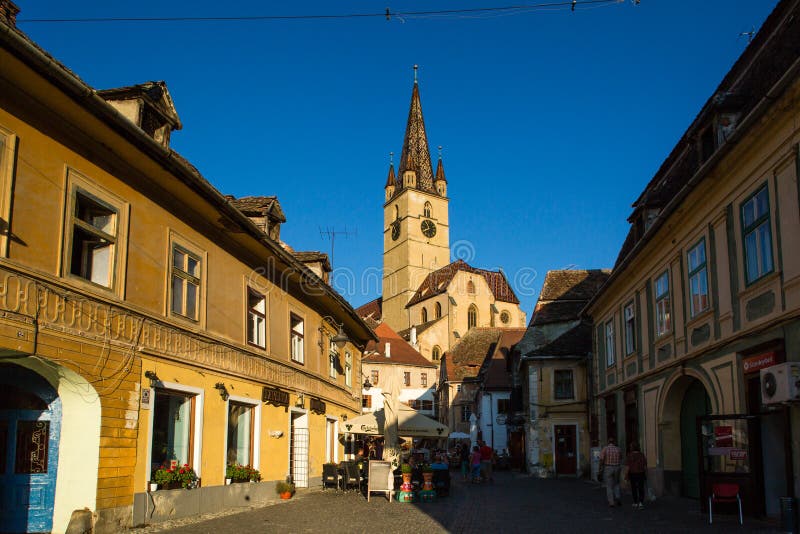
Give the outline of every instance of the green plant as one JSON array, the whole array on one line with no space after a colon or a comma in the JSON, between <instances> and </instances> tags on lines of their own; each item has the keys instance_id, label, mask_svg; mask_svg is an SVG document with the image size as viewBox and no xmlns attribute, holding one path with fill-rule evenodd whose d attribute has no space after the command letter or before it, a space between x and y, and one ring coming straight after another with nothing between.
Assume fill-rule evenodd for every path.
<instances>
[{"instance_id":1,"label":"green plant","mask_svg":"<svg viewBox=\"0 0 800 534\"><path fill-rule=\"evenodd\" d=\"M195 472L187 463L182 466L170 467L160 467L153 472L152 481L160 485L165 486L176 483L180 484L182 488L192 488L196 486L198 478Z\"/></svg>"},{"instance_id":2,"label":"green plant","mask_svg":"<svg viewBox=\"0 0 800 534\"><path fill-rule=\"evenodd\" d=\"M412 473L412 466L409 464L402 464L401 467L401 472L404 473L409 474L407 473Z\"/></svg>"},{"instance_id":3,"label":"green plant","mask_svg":"<svg viewBox=\"0 0 800 534\"><path fill-rule=\"evenodd\" d=\"M430 464L424 464L421 469L423 473L432 473L433 471L433 469Z\"/></svg>"},{"instance_id":4,"label":"green plant","mask_svg":"<svg viewBox=\"0 0 800 534\"><path fill-rule=\"evenodd\" d=\"M229 464L226 469L226 478L230 479L234 482L244 482L248 481L257 482L261 480L261 476L259 471L251 467L238 464Z\"/></svg>"},{"instance_id":5,"label":"green plant","mask_svg":"<svg viewBox=\"0 0 800 534\"><path fill-rule=\"evenodd\" d=\"M275 488L277 494L289 493L294 494L295 492L295 485L292 483L284 481L277 481Z\"/></svg>"}]
</instances>

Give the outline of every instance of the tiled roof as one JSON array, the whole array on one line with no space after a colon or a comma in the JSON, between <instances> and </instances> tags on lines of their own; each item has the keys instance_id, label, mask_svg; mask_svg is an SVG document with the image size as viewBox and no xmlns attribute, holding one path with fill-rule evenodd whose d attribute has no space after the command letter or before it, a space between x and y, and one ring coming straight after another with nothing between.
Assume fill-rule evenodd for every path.
<instances>
[{"instance_id":1,"label":"tiled roof","mask_svg":"<svg viewBox=\"0 0 800 534\"><path fill-rule=\"evenodd\" d=\"M577 301L567 301L563 302L555 301L547 301L546 303L538 302L534 310L530 325L533 326L554 323L577 318L588 300L581 300Z\"/></svg>"},{"instance_id":2,"label":"tiled roof","mask_svg":"<svg viewBox=\"0 0 800 534\"><path fill-rule=\"evenodd\" d=\"M363 318L369 318L380 322L382 318L382 297L379 297L362 305L355 310L358 315Z\"/></svg>"},{"instance_id":3,"label":"tiled roof","mask_svg":"<svg viewBox=\"0 0 800 534\"><path fill-rule=\"evenodd\" d=\"M445 317L439 317L441 318L431 320L426 322L419 325L415 325L417 335L419 335L428 329L432 326L437 322L443 319ZM399 335L404 339L408 340L410 337L411 328L407 328L398 332Z\"/></svg>"},{"instance_id":4,"label":"tiled roof","mask_svg":"<svg viewBox=\"0 0 800 534\"><path fill-rule=\"evenodd\" d=\"M396 181L396 179L393 164L390 164L389 172L388 173L386 185L385 187L394 186Z\"/></svg>"},{"instance_id":5,"label":"tiled roof","mask_svg":"<svg viewBox=\"0 0 800 534\"><path fill-rule=\"evenodd\" d=\"M577 326L569 330L551 342L523 355L526 358L570 358L583 359L592 351L592 325L587 321L581 321Z\"/></svg>"},{"instance_id":6,"label":"tiled roof","mask_svg":"<svg viewBox=\"0 0 800 534\"><path fill-rule=\"evenodd\" d=\"M496 300L519 305L519 301L502 271L490 271L472 267L461 259L428 274L406 306L408 307L432 297L446 292L451 281L459 271L467 272L480 275L485 279Z\"/></svg>"},{"instance_id":7,"label":"tiled roof","mask_svg":"<svg viewBox=\"0 0 800 534\"><path fill-rule=\"evenodd\" d=\"M319 251L302 251L300 252L293 252L294 256L300 261L304 263L311 263L318 262L322 263L323 269L324 271L329 272L332 270L330 262L327 254Z\"/></svg>"},{"instance_id":8,"label":"tiled roof","mask_svg":"<svg viewBox=\"0 0 800 534\"><path fill-rule=\"evenodd\" d=\"M433 174L427 138L419 93L418 85L415 80L412 92L412 96L398 172L398 192L402 187L402 179L404 171L411 170L416 171L417 189L432 193L436 193L433 182Z\"/></svg>"},{"instance_id":9,"label":"tiled roof","mask_svg":"<svg viewBox=\"0 0 800 534\"><path fill-rule=\"evenodd\" d=\"M368 363L391 364L396 364L420 366L434 368L438 367L429 361L403 339L385 323L380 323L374 330L379 339L377 343L373 341L368 342L365 353L376 352L378 354L371 354L362 358L362 362ZM386 359L385 352L386 342L390 343L390 357Z\"/></svg>"},{"instance_id":10,"label":"tiled roof","mask_svg":"<svg viewBox=\"0 0 800 534\"><path fill-rule=\"evenodd\" d=\"M446 183L447 181L445 175L445 173L443 167L443 163L441 157L440 157L437 163L437 166L435 176L435 181L442 181Z\"/></svg>"},{"instance_id":11,"label":"tiled roof","mask_svg":"<svg viewBox=\"0 0 800 534\"><path fill-rule=\"evenodd\" d=\"M148 102L165 116L172 124L171 126L173 130L180 130L182 126L170 94L164 81L151 81L135 85L101 90L97 90L97 95L106 100L125 100L129 99L140 98Z\"/></svg>"},{"instance_id":12,"label":"tiled roof","mask_svg":"<svg viewBox=\"0 0 800 534\"><path fill-rule=\"evenodd\" d=\"M501 336L500 328L472 328L460 339L458 343L445 353L447 361L447 381L458 382L472 378L477 378L485 359L493 354Z\"/></svg>"},{"instance_id":13,"label":"tiled roof","mask_svg":"<svg viewBox=\"0 0 800 534\"><path fill-rule=\"evenodd\" d=\"M251 196L236 198L231 195L226 195L226 197L232 205L248 216L264 216L271 215L282 223L287 221L276 196Z\"/></svg>"},{"instance_id":14,"label":"tiled roof","mask_svg":"<svg viewBox=\"0 0 800 534\"><path fill-rule=\"evenodd\" d=\"M608 278L611 270L603 269L593 270L556 270L548 271L539 296L539 301L568 300L576 301L581 300L588 301L597 291Z\"/></svg>"},{"instance_id":15,"label":"tiled roof","mask_svg":"<svg viewBox=\"0 0 800 534\"><path fill-rule=\"evenodd\" d=\"M516 345L521 339L526 331L526 328L510 328L506 329L500 329L500 337L491 356L484 362L482 371L483 375L483 386L488 389L510 389L512 386L512 379L509 365L512 351Z\"/></svg>"}]
</instances>

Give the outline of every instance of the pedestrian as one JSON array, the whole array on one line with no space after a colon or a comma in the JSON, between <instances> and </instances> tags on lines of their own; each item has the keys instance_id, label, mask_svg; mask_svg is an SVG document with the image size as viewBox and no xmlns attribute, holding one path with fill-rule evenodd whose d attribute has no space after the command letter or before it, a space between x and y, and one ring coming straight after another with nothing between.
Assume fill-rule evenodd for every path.
<instances>
[{"instance_id":1,"label":"pedestrian","mask_svg":"<svg viewBox=\"0 0 800 534\"><path fill-rule=\"evenodd\" d=\"M645 455L641 452L639 444L635 442L631 444L630 451L626 458L625 463L628 469L626 478L630 483L632 492L634 509L643 509L644 507L646 474L647 464Z\"/></svg>"},{"instance_id":2,"label":"pedestrian","mask_svg":"<svg viewBox=\"0 0 800 534\"><path fill-rule=\"evenodd\" d=\"M479 447L475 445L470 459L472 478L472 483L477 483L481 482L481 455Z\"/></svg>"},{"instance_id":3,"label":"pedestrian","mask_svg":"<svg viewBox=\"0 0 800 534\"><path fill-rule=\"evenodd\" d=\"M621 462L621 450L616 446L614 437L609 437L607 445L601 450L600 457L600 461L603 472L603 477L606 489L606 493L609 507L621 506L620 476Z\"/></svg>"},{"instance_id":4,"label":"pedestrian","mask_svg":"<svg viewBox=\"0 0 800 534\"><path fill-rule=\"evenodd\" d=\"M459 455L462 477L465 483L468 479L470 467L470 457L469 446L465 443L459 444Z\"/></svg>"},{"instance_id":5,"label":"pedestrian","mask_svg":"<svg viewBox=\"0 0 800 534\"><path fill-rule=\"evenodd\" d=\"M487 445L484 441L480 441L481 467L481 474L483 479L493 482L492 464L494 453L493 449Z\"/></svg>"}]
</instances>

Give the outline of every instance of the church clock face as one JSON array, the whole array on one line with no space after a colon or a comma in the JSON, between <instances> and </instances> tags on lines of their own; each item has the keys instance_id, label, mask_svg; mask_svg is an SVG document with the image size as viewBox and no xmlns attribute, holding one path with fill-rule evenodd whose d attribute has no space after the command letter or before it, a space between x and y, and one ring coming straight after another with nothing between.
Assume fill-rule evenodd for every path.
<instances>
[{"instance_id":1,"label":"church clock face","mask_svg":"<svg viewBox=\"0 0 800 534\"><path fill-rule=\"evenodd\" d=\"M421 224L421 230L424 236L430 238L436 235L436 225L432 221L428 220L423 220Z\"/></svg>"},{"instance_id":2,"label":"church clock face","mask_svg":"<svg viewBox=\"0 0 800 534\"><path fill-rule=\"evenodd\" d=\"M398 221L394 221L396 222L392 223L391 232L392 240L396 240L399 238L400 234L400 226Z\"/></svg>"}]
</instances>

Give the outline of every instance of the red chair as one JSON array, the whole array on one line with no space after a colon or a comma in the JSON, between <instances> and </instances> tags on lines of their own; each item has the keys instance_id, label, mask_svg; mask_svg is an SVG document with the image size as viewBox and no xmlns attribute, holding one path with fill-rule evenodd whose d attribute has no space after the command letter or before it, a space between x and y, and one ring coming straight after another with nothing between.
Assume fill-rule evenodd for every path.
<instances>
[{"instance_id":1,"label":"red chair","mask_svg":"<svg viewBox=\"0 0 800 534\"><path fill-rule=\"evenodd\" d=\"M709 520L709 524L713 523L712 507L713 503L732 503L736 502L738 504L739 518L740 524L743 524L742 507L741 499L739 493L739 485L734 483L719 483L712 485L712 492L708 499Z\"/></svg>"}]
</instances>

